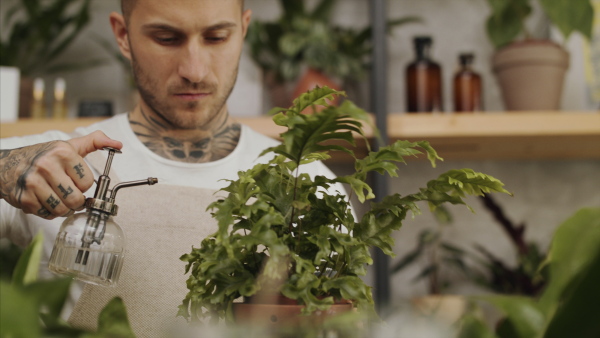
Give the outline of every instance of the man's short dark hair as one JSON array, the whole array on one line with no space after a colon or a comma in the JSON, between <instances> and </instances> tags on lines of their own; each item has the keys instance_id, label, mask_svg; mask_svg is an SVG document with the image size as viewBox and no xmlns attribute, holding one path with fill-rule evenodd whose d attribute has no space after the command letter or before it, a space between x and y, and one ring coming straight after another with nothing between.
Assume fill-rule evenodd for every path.
<instances>
[{"instance_id":1,"label":"man's short dark hair","mask_svg":"<svg viewBox=\"0 0 600 338\"><path fill-rule=\"evenodd\" d=\"M134 8L137 1L138 0L121 0L121 11L127 23L128 21L130 16ZM244 0L239 0L243 10L244 6Z\"/></svg>"}]
</instances>

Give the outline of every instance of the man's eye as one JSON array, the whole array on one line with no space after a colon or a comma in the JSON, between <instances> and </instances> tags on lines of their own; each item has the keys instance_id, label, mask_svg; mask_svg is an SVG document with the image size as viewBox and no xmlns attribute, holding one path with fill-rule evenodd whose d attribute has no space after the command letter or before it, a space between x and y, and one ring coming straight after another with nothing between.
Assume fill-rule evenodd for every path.
<instances>
[{"instance_id":1,"label":"man's eye","mask_svg":"<svg viewBox=\"0 0 600 338\"><path fill-rule=\"evenodd\" d=\"M180 41L179 37L173 36L156 36L155 35L154 40L160 44L167 45L172 45L177 43Z\"/></svg>"},{"instance_id":2,"label":"man's eye","mask_svg":"<svg viewBox=\"0 0 600 338\"><path fill-rule=\"evenodd\" d=\"M206 36L205 39L207 42L212 43L218 43L223 42L227 40L227 36Z\"/></svg>"}]
</instances>

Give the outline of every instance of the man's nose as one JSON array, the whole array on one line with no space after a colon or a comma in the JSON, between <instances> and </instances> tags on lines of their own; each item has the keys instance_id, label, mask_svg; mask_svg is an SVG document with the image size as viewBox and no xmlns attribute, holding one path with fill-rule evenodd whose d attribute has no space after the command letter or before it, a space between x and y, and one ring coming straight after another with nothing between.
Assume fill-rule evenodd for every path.
<instances>
[{"instance_id":1,"label":"man's nose","mask_svg":"<svg viewBox=\"0 0 600 338\"><path fill-rule=\"evenodd\" d=\"M205 78L208 73L209 67L209 58L208 51L204 50L199 44L190 42L182 52L178 70L178 75L193 83L199 83Z\"/></svg>"}]
</instances>

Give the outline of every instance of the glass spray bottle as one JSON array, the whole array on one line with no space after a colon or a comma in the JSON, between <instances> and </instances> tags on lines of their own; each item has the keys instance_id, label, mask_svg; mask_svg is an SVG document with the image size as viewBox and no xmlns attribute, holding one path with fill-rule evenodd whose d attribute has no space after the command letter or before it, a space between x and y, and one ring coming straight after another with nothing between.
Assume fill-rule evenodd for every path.
<instances>
[{"instance_id":1,"label":"glass spray bottle","mask_svg":"<svg viewBox=\"0 0 600 338\"><path fill-rule=\"evenodd\" d=\"M123 263L125 246L125 236L120 226L112 219L117 213L118 207L115 203L116 194L119 189L132 186L157 184L158 180L152 177L144 180L120 183L115 185L112 190L108 189L110 182L109 172L114 154L122 152L117 149L106 147L109 153L104 172L98 179L94 198L87 198L85 204L86 210L75 214L65 219L58 233L49 262L49 270L58 274L65 274L88 283L105 286L113 286L117 284Z\"/></svg>"}]
</instances>

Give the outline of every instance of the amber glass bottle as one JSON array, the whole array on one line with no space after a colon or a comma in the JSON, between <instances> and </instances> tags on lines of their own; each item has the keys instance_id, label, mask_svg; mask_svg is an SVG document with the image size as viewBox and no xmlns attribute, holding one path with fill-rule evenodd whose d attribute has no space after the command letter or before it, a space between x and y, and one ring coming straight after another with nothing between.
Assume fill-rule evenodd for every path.
<instances>
[{"instance_id":1,"label":"amber glass bottle","mask_svg":"<svg viewBox=\"0 0 600 338\"><path fill-rule=\"evenodd\" d=\"M459 68L454 76L453 83L454 105L454 111L459 112L467 112L482 111L483 109L482 94L482 83L481 76L471 68L474 59L474 55L470 53L464 53L459 55Z\"/></svg>"},{"instance_id":2,"label":"amber glass bottle","mask_svg":"<svg viewBox=\"0 0 600 338\"><path fill-rule=\"evenodd\" d=\"M432 60L429 55L432 43L431 36L414 37L414 45L417 58L406 67L406 78L407 112L413 113L418 112L428 112L443 111L442 84L441 68L439 64Z\"/></svg>"}]
</instances>

